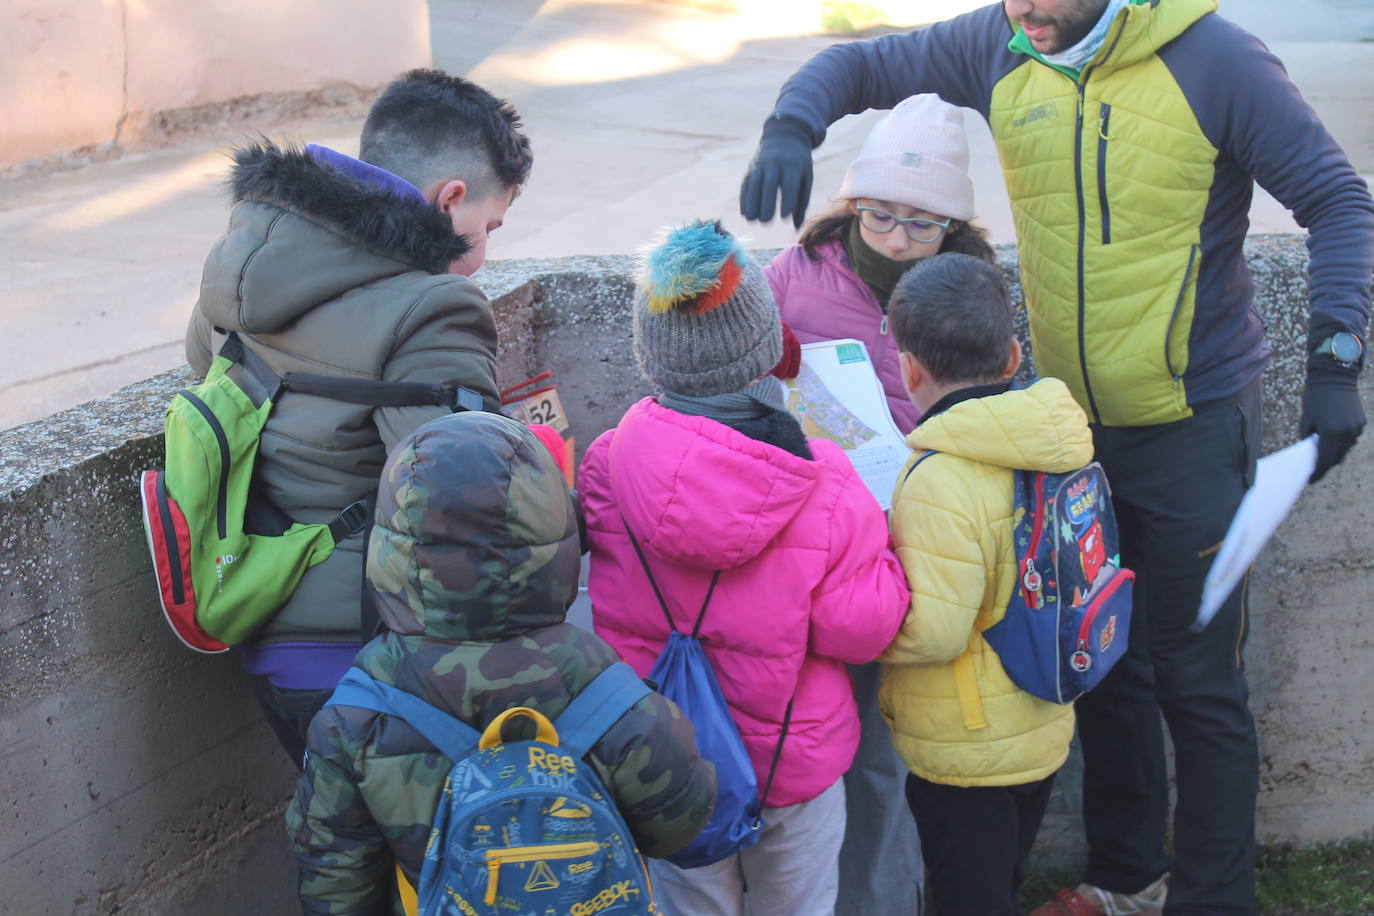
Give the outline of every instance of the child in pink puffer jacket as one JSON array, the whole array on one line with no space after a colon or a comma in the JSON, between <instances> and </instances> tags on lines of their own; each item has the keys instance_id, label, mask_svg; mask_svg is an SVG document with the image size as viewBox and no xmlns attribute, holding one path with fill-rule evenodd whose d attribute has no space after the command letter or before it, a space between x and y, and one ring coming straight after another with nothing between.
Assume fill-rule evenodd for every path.
<instances>
[{"instance_id":1,"label":"child in pink puffer jacket","mask_svg":"<svg viewBox=\"0 0 1374 916\"><path fill-rule=\"evenodd\" d=\"M715 570L721 572L699 633L764 790L790 700L793 710L764 811L767 826L759 843L726 861L688 872L655 860L655 888L668 914L742 914L745 881L756 912L831 913L836 903L838 852L845 828L843 775L858 745L859 727L846 664L870 661L892 641L910 598L901 565L890 550L885 516L838 445L804 436L798 423L783 410L781 386L767 374L782 355L781 325L767 282L736 240L717 225L700 222L673 231L647 256L634 304L634 349L642 372L663 394L637 403L587 450L579 475L591 546L590 588L595 629L644 676L667 643L669 628L626 529L633 532L680 631L690 631Z\"/></svg>"}]
</instances>

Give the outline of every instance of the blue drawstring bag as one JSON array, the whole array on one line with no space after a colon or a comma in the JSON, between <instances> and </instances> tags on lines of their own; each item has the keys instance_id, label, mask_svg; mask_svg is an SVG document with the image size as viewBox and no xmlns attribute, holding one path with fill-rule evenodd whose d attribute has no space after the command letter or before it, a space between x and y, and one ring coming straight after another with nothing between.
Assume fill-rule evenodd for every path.
<instances>
[{"instance_id":1,"label":"blue drawstring bag","mask_svg":"<svg viewBox=\"0 0 1374 916\"><path fill-rule=\"evenodd\" d=\"M701 756L716 766L717 794L712 816L697 837L684 848L666 860L682 868L695 868L720 862L757 843L765 825L760 812L774 776L793 710L790 700L763 794L759 795L756 773L712 667L697 635L721 572L715 571L690 635L679 632L636 538L626 525L627 532L670 628L667 644L648 675L660 694L672 700L694 726L697 747Z\"/></svg>"},{"instance_id":2,"label":"blue drawstring bag","mask_svg":"<svg viewBox=\"0 0 1374 916\"><path fill-rule=\"evenodd\" d=\"M661 694L675 702L695 728L697 748L702 757L715 765L717 777L717 796L712 816L701 832L687 847L667 859L684 868L700 867L720 861L756 843L763 825L756 775L703 647L697 638L674 630L649 675Z\"/></svg>"}]
</instances>

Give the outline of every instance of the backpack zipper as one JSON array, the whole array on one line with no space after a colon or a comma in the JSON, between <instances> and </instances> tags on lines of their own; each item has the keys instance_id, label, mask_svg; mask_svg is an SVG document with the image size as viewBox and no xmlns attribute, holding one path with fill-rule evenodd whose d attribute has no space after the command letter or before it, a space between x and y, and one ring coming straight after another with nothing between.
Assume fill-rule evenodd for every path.
<instances>
[{"instance_id":1,"label":"backpack zipper","mask_svg":"<svg viewBox=\"0 0 1374 916\"><path fill-rule=\"evenodd\" d=\"M184 603L185 596L181 562L181 550L171 513L170 501L166 492L165 471L157 474L157 480L155 496L157 503L164 539L168 546L168 565L171 578L173 604L179 605Z\"/></svg>"},{"instance_id":2,"label":"backpack zipper","mask_svg":"<svg viewBox=\"0 0 1374 916\"><path fill-rule=\"evenodd\" d=\"M1043 579L1042 574L1035 569L1034 560L1043 532L1044 522L1043 501L1043 490L1045 477L1044 473L1036 472L1033 528L1026 558L1022 565L1022 584L1027 605L1033 609L1038 610L1044 606L1044 597L1042 593Z\"/></svg>"},{"instance_id":3,"label":"backpack zipper","mask_svg":"<svg viewBox=\"0 0 1374 916\"><path fill-rule=\"evenodd\" d=\"M179 392L203 417L210 427L218 443L220 458L216 518L219 540L227 540L227 488L230 469L230 451L227 437L221 425L209 407L197 396L188 390Z\"/></svg>"},{"instance_id":4,"label":"backpack zipper","mask_svg":"<svg viewBox=\"0 0 1374 916\"><path fill-rule=\"evenodd\" d=\"M596 854L600 849L600 843L593 841L584 842L550 844L535 846L511 847L503 849L489 849L484 851L483 857L487 870L488 878L484 901L489 907L496 904L500 869L503 864L584 857Z\"/></svg>"},{"instance_id":5,"label":"backpack zipper","mask_svg":"<svg viewBox=\"0 0 1374 916\"><path fill-rule=\"evenodd\" d=\"M1093 599L1089 605L1080 624L1075 644L1075 651L1071 657L1071 664L1076 671L1084 672L1092 666L1092 657L1089 651L1089 638L1092 626L1100 609L1122 584L1135 578L1133 572L1117 568L1117 573Z\"/></svg>"}]
</instances>

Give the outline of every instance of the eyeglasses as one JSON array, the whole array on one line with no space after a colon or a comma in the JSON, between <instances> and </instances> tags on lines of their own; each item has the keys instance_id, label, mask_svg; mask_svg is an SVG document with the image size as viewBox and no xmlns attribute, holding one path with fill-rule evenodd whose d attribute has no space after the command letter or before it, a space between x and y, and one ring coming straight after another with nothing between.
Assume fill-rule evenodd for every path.
<instances>
[{"instance_id":1,"label":"eyeglasses","mask_svg":"<svg viewBox=\"0 0 1374 916\"><path fill-rule=\"evenodd\" d=\"M933 242L941 237L949 227L951 220L940 221L922 217L903 218L879 208L856 204L859 219L864 228L879 234L887 233L900 224L911 241L919 243Z\"/></svg>"}]
</instances>

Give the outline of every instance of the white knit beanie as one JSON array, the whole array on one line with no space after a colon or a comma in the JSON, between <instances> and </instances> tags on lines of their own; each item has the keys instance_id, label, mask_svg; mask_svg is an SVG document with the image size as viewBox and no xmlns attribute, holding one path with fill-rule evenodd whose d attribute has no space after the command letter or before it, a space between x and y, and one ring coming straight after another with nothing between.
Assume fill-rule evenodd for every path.
<instances>
[{"instance_id":1,"label":"white knit beanie","mask_svg":"<svg viewBox=\"0 0 1374 916\"><path fill-rule=\"evenodd\" d=\"M966 221L975 216L973 186L968 174L969 155L962 110L947 103L934 94L920 94L905 99L871 130L857 158L851 163L837 196L846 200L866 198L902 204L940 216Z\"/></svg>"}]
</instances>

